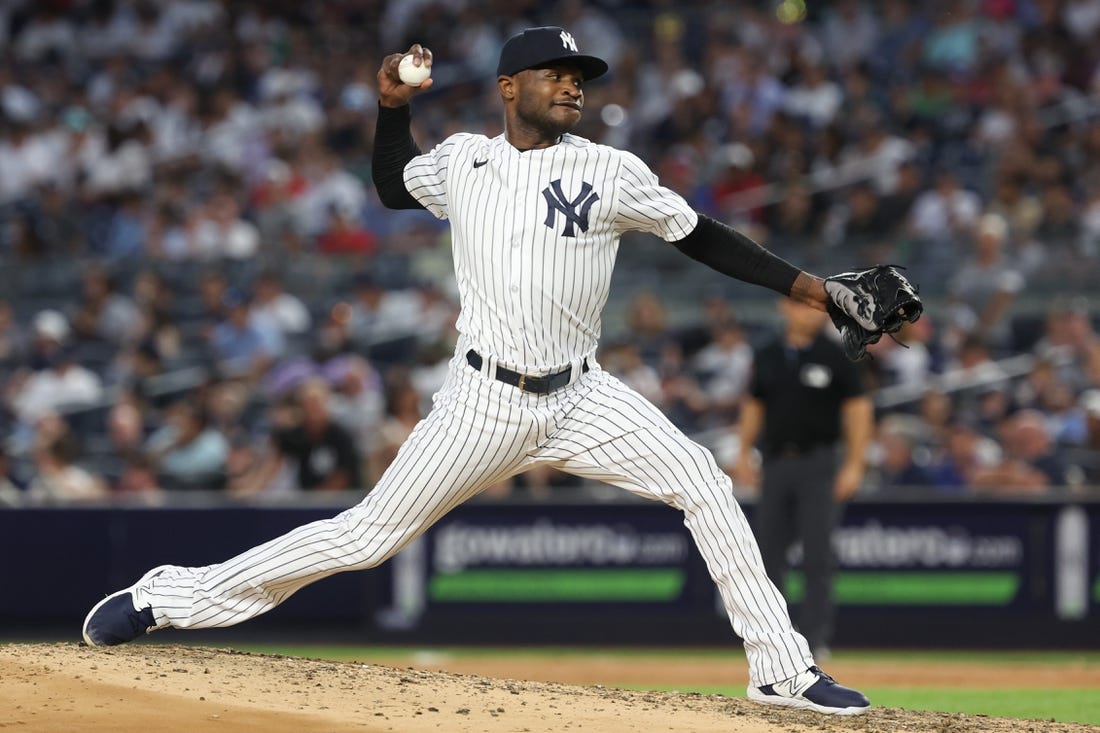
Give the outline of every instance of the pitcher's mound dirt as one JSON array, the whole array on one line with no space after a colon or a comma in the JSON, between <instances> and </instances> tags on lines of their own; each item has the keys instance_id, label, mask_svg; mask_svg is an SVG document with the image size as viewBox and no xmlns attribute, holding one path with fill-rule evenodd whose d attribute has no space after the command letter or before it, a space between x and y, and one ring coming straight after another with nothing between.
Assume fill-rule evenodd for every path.
<instances>
[{"instance_id":1,"label":"pitcher's mound dirt","mask_svg":"<svg viewBox=\"0 0 1100 733\"><path fill-rule=\"evenodd\" d=\"M606 732L667 731L741 733L797 733L803 731L921 732L954 733L972 732L1097 733L1094 727L876 708L857 718L827 718L816 714L763 707L738 699L688 694L638 692L537 682L529 682L343 662L329 662L235 652L231 650L139 644L111 649L97 649L66 643L0 646L0 728L24 733L165 731L234 733L239 730L272 733L311 731L490 733L583 731Z\"/></svg>"}]
</instances>

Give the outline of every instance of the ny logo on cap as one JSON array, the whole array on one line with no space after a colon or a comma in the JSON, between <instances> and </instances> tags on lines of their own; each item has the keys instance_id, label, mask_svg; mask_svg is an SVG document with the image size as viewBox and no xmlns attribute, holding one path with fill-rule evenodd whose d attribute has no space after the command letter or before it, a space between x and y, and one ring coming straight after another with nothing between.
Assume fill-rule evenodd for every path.
<instances>
[{"instance_id":1,"label":"ny logo on cap","mask_svg":"<svg viewBox=\"0 0 1100 733\"><path fill-rule=\"evenodd\" d=\"M577 52L578 49L572 34L569 33L563 30L560 35L563 44L563 48L569 49L573 52Z\"/></svg>"},{"instance_id":2,"label":"ny logo on cap","mask_svg":"<svg viewBox=\"0 0 1100 733\"><path fill-rule=\"evenodd\" d=\"M578 225L583 232L587 232L589 225L589 211L593 204L600 199L598 194L594 192L592 184L582 181L581 191L576 198L568 200L562 189L561 179L557 179L542 191L548 205L548 212L544 225L553 230L555 223L557 211L565 216L566 223L561 236L576 237L574 225Z\"/></svg>"}]
</instances>

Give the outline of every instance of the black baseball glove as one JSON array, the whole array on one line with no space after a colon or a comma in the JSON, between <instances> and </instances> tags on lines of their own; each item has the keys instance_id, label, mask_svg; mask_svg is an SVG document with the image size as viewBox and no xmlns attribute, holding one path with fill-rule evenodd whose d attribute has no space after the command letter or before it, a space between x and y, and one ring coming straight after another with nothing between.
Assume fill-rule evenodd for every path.
<instances>
[{"instance_id":1,"label":"black baseball glove","mask_svg":"<svg viewBox=\"0 0 1100 733\"><path fill-rule=\"evenodd\" d=\"M914 286L893 266L880 265L866 270L842 273L826 278L824 286L828 295L827 310L835 326L841 334L845 353L855 362L865 357L867 346L878 342L883 333L891 334L901 328L904 322L915 322L923 313L923 305Z\"/></svg>"}]
</instances>

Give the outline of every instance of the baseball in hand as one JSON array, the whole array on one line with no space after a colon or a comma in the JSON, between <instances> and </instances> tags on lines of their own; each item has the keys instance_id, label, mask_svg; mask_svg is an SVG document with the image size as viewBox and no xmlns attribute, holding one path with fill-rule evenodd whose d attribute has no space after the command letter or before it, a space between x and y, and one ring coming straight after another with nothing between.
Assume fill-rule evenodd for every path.
<instances>
[{"instance_id":1,"label":"baseball in hand","mask_svg":"<svg viewBox=\"0 0 1100 733\"><path fill-rule=\"evenodd\" d=\"M411 54L407 54L400 60L398 68L398 74L401 81L405 84L412 87L419 87L430 75L430 68L422 61L420 66L414 65L414 56Z\"/></svg>"}]
</instances>

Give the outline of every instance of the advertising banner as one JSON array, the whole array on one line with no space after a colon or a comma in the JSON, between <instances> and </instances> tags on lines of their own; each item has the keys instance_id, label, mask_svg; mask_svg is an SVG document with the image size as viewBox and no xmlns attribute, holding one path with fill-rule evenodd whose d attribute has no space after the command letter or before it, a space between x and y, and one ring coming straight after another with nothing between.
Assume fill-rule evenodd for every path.
<instances>
[{"instance_id":1,"label":"advertising banner","mask_svg":"<svg viewBox=\"0 0 1100 733\"><path fill-rule=\"evenodd\" d=\"M457 508L390 561L371 571L341 574L308 587L246 629L276 628L282 625L371 636L376 641L474 643L712 643L733 638L714 585L679 512L654 502L597 504L473 503ZM912 503L861 500L848 506L833 541L839 567L833 585L838 604L836 645L954 644L1100 647L1100 502L1069 501ZM0 565L0 581L13 592L0 595L0 620L13 630L77 623L93 600L132 581L151 566L163 563L204 565L222 560L300 524L334 514L339 507L235 507L143 509L0 509L0 552L14 561ZM804 586L797 546L789 555L794 567L784 585L796 621Z\"/></svg>"}]
</instances>

